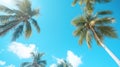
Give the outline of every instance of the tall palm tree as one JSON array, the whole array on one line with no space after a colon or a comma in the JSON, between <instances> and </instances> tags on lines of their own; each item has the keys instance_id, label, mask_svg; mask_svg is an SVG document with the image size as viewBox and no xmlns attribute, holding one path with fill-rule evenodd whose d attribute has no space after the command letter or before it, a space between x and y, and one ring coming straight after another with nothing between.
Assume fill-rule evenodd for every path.
<instances>
[{"instance_id":1,"label":"tall palm tree","mask_svg":"<svg viewBox=\"0 0 120 67\"><path fill-rule=\"evenodd\" d=\"M86 13L84 14L79 17L75 18L72 22L73 25L77 27L78 28L74 31L74 35L77 36L79 36L80 37L79 42L79 44L82 44L84 40L86 40L88 47L91 48L91 42L93 38L97 41L98 45L102 46L106 51L118 65L119 66L120 66L120 62L118 58L108 49L106 45L103 44L103 40L105 36L113 38L117 38L118 37L113 27L108 25L112 23L113 23L115 19L111 17L107 16L110 14L112 14L112 12L108 10L103 11L98 12L94 15L92 14L93 15L89 15Z\"/></svg>"},{"instance_id":2,"label":"tall palm tree","mask_svg":"<svg viewBox=\"0 0 120 67\"><path fill-rule=\"evenodd\" d=\"M45 67L46 65L46 61L45 60L41 60L41 58L44 54L45 53L40 53L36 52L38 53L32 52L34 53L31 53L33 58L33 62L25 62L21 64L21 67Z\"/></svg>"},{"instance_id":3,"label":"tall palm tree","mask_svg":"<svg viewBox=\"0 0 120 67\"><path fill-rule=\"evenodd\" d=\"M4 35L10 30L14 28L15 31L14 31L13 35L12 40L16 40L22 33L24 31L25 31L24 34L25 32L25 37L28 38L30 37L32 32L31 24L32 22L33 26L37 29L37 32L40 32L40 28L37 22L33 17L38 15L39 13L39 9L33 9L31 8L31 4L29 0L18 1L16 0L16 3L17 9L11 9L5 6L1 5L0 6L0 10L2 13L3 11L5 15L0 15L0 36Z\"/></svg>"}]
</instances>

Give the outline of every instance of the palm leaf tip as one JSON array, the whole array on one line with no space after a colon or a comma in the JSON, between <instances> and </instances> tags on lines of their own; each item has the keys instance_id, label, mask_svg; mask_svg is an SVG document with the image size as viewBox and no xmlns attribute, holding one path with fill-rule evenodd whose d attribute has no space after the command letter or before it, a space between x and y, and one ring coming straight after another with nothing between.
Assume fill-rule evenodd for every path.
<instances>
[{"instance_id":1,"label":"palm leaf tip","mask_svg":"<svg viewBox=\"0 0 120 67\"><path fill-rule=\"evenodd\" d=\"M32 23L36 29L39 34L40 32L40 28L36 20L34 19L32 19Z\"/></svg>"},{"instance_id":2,"label":"palm leaf tip","mask_svg":"<svg viewBox=\"0 0 120 67\"><path fill-rule=\"evenodd\" d=\"M72 6L75 6L78 1L79 0L75 0L72 2Z\"/></svg>"},{"instance_id":3,"label":"palm leaf tip","mask_svg":"<svg viewBox=\"0 0 120 67\"><path fill-rule=\"evenodd\" d=\"M88 32L87 30L86 37L86 41L89 49L90 47L91 49L91 43L92 37L89 30Z\"/></svg>"},{"instance_id":4,"label":"palm leaf tip","mask_svg":"<svg viewBox=\"0 0 120 67\"><path fill-rule=\"evenodd\" d=\"M106 11L101 11L96 14L100 15L103 15L112 14L112 12L108 10L104 10Z\"/></svg>"},{"instance_id":5,"label":"palm leaf tip","mask_svg":"<svg viewBox=\"0 0 120 67\"><path fill-rule=\"evenodd\" d=\"M28 38L31 36L32 31L30 23L27 21L26 22L26 28L25 33L25 37Z\"/></svg>"}]
</instances>

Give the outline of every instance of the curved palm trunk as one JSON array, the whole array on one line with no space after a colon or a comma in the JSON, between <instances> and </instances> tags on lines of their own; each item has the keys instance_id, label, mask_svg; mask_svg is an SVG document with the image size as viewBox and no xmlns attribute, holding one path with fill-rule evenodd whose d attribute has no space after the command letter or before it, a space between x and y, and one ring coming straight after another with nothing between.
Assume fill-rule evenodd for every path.
<instances>
[{"instance_id":1,"label":"curved palm trunk","mask_svg":"<svg viewBox=\"0 0 120 67\"><path fill-rule=\"evenodd\" d=\"M111 52L113 51L109 51L111 50L104 44L103 44L97 35L94 29L90 26L90 28L92 31L95 37L100 44L105 50L112 58L118 65L120 67L120 62L118 58Z\"/></svg>"}]
</instances>

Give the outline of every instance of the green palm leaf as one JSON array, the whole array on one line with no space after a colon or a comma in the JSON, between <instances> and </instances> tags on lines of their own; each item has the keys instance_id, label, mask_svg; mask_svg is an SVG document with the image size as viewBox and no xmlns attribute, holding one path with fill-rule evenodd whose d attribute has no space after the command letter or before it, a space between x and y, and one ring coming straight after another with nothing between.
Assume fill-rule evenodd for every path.
<instances>
[{"instance_id":1,"label":"green palm leaf","mask_svg":"<svg viewBox=\"0 0 120 67\"><path fill-rule=\"evenodd\" d=\"M13 35L12 41L14 41L22 34L23 30L23 25L19 25L14 32Z\"/></svg>"},{"instance_id":2,"label":"green palm leaf","mask_svg":"<svg viewBox=\"0 0 120 67\"><path fill-rule=\"evenodd\" d=\"M25 62L21 64L21 67L29 67L33 64L30 62Z\"/></svg>"},{"instance_id":3,"label":"green palm leaf","mask_svg":"<svg viewBox=\"0 0 120 67\"><path fill-rule=\"evenodd\" d=\"M81 32L84 30L84 26L81 26L77 28L78 29L74 31L74 36L80 36Z\"/></svg>"},{"instance_id":4,"label":"green palm leaf","mask_svg":"<svg viewBox=\"0 0 120 67\"><path fill-rule=\"evenodd\" d=\"M30 15L32 11L31 8L31 4L29 0L25 0L23 1L16 1L16 5L19 9L21 12L26 14L27 12L27 15Z\"/></svg>"},{"instance_id":5,"label":"green palm leaf","mask_svg":"<svg viewBox=\"0 0 120 67\"><path fill-rule=\"evenodd\" d=\"M87 19L83 16L82 16L75 18L72 22L72 24L75 26L83 26L85 24L86 20Z\"/></svg>"},{"instance_id":6,"label":"green palm leaf","mask_svg":"<svg viewBox=\"0 0 120 67\"><path fill-rule=\"evenodd\" d=\"M0 11L10 14L16 13L14 11L14 10L11 9L5 6L1 5L0 6Z\"/></svg>"},{"instance_id":7,"label":"green palm leaf","mask_svg":"<svg viewBox=\"0 0 120 67\"><path fill-rule=\"evenodd\" d=\"M91 43L92 37L89 30L88 32L87 30L86 37L86 41L89 48L91 48Z\"/></svg>"},{"instance_id":8,"label":"green palm leaf","mask_svg":"<svg viewBox=\"0 0 120 67\"><path fill-rule=\"evenodd\" d=\"M96 20L96 24L107 24L112 23L116 20L114 18L106 17L102 18Z\"/></svg>"},{"instance_id":9,"label":"green palm leaf","mask_svg":"<svg viewBox=\"0 0 120 67\"><path fill-rule=\"evenodd\" d=\"M96 2L101 3L107 3L111 1L112 0L96 0Z\"/></svg>"},{"instance_id":10,"label":"green palm leaf","mask_svg":"<svg viewBox=\"0 0 120 67\"><path fill-rule=\"evenodd\" d=\"M25 37L28 38L31 36L32 31L31 26L29 22L30 21L27 21L25 22L26 26L25 33Z\"/></svg>"},{"instance_id":11,"label":"green palm leaf","mask_svg":"<svg viewBox=\"0 0 120 67\"><path fill-rule=\"evenodd\" d=\"M118 37L113 27L109 26L98 26L97 28L101 33L102 34L105 36L112 37L113 38L117 38Z\"/></svg>"},{"instance_id":12,"label":"green palm leaf","mask_svg":"<svg viewBox=\"0 0 120 67\"><path fill-rule=\"evenodd\" d=\"M36 20L34 19L32 19L32 23L36 29L38 33L39 31L40 33L40 29L39 25L38 25Z\"/></svg>"},{"instance_id":13,"label":"green palm leaf","mask_svg":"<svg viewBox=\"0 0 120 67\"><path fill-rule=\"evenodd\" d=\"M13 28L18 24L19 24L20 21L18 20L14 20L12 21L8 21L10 22L0 26L0 36L4 35L6 33L11 29Z\"/></svg>"},{"instance_id":14,"label":"green palm leaf","mask_svg":"<svg viewBox=\"0 0 120 67\"><path fill-rule=\"evenodd\" d=\"M104 10L104 11L97 12L97 15L107 15L112 14L112 12L108 10Z\"/></svg>"},{"instance_id":15,"label":"green palm leaf","mask_svg":"<svg viewBox=\"0 0 120 67\"><path fill-rule=\"evenodd\" d=\"M13 15L0 15L0 22L4 24L9 22L10 20L14 20L18 18L19 18L19 16Z\"/></svg>"},{"instance_id":16,"label":"green palm leaf","mask_svg":"<svg viewBox=\"0 0 120 67\"><path fill-rule=\"evenodd\" d=\"M82 31L80 35L79 44L82 44L84 39L86 38L86 32L88 31L85 30L83 31Z\"/></svg>"}]
</instances>

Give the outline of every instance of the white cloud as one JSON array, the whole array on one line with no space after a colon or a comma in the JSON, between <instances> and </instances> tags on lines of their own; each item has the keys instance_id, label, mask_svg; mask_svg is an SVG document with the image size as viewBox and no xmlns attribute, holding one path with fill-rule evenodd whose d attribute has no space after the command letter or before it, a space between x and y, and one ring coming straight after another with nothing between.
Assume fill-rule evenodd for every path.
<instances>
[{"instance_id":1,"label":"white cloud","mask_svg":"<svg viewBox=\"0 0 120 67\"><path fill-rule=\"evenodd\" d=\"M2 66L6 64L6 62L1 60L0 61L0 66Z\"/></svg>"},{"instance_id":2,"label":"white cloud","mask_svg":"<svg viewBox=\"0 0 120 67\"><path fill-rule=\"evenodd\" d=\"M26 44L24 44L16 42L12 42L9 47L9 49L8 47L9 51L13 52L15 54L20 58L22 59L26 58L30 58L31 56L31 54L30 53L34 51L35 51L36 47L34 44L29 44L27 47Z\"/></svg>"},{"instance_id":3,"label":"white cloud","mask_svg":"<svg viewBox=\"0 0 120 67\"><path fill-rule=\"evenodd\" d=\"M51 64L50 67L56 67L56 64Z\"/></svg>"},{"instance_id":4,"label":"white cloud","mask_svg":"<svg viewBox=\"0 0 120 67\"><path fill-rule=\"evenodd\" d=\"M4 67L15 67L15 65L11 64L7 66Z\"/></svg>"},{"instance_id":5,"label":"white cloud","mask_svg":"<svg viewBox=\"0 0 120 67\"><path fill-rule=\"evenodd\" d=\"M80 64L82 64L81 57L79 57L72 52L73 51L68 51L67 54L67 59L69 62L70 63L71 63L73 67L79 67Z\"/></svg>"}]
</instances>

